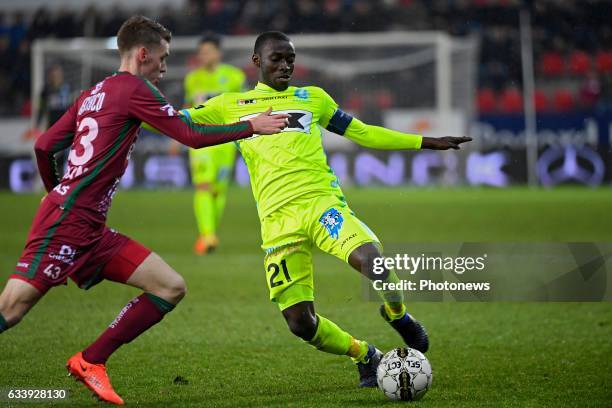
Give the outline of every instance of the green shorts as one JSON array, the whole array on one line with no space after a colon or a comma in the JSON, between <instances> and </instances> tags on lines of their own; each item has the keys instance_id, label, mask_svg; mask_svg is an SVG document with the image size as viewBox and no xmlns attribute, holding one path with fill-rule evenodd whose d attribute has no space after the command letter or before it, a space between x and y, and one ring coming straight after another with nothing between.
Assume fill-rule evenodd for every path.
<instances>
[{"instance_id":1,"label":"green shorts","mask_svg":"<svg viewBox=\"0 0 612 408\"><path fill-rule=\"evenodd\" d=\"M228 183L235 160L236 148L233 143L225 143L225 144L208 147L200 149L189 149L190 168L192 181L194 185L206 183L224 183Z\"/></svg>"},{"instance_id":2,"label":"green shorts","mask_svg":"<svg viewBox=\"0 0 612 408\"><path fill-rule=\"evenodd\" d=\"M314 246L347 262L350 254L358 247L366 243L374 243L380 246L378 238L363 222L358 219L343 200L338 197L327 195L311 195L298 198L267 216L261 221L262 247L266 253L264 260L267 284L270 291L270 299L278 304L281 311L301 301L314 301L314 294L312 252Z\"/></svg>"}]
</instances>

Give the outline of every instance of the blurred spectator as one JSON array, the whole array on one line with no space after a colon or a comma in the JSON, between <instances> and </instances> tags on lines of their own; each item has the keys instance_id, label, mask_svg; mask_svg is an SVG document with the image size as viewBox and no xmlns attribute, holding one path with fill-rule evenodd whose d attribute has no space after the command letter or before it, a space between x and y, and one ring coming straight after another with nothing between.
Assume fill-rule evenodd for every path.
<instances>
[{"instance_id":1,"label":"blurred spectator","mask_svg":"<svg viewBox=\"0 0 612 408\"><path fill-rule=\"evenodd\" d=\"M40 7L35 13L29 27L28 34L29 39L33 40L37 38L42 38L52 35L52 23L48 9L44 7Z\"/></svg>"},{"instance_id":2,"label":"blurred spectator","mask_svg":"<svg viewBox=\"0 0 612 408\"><path fill-rule=\"evenodd\" d=\"M11 49L17 49L22 40L26 36L27 30L27 26L25 22L23 12L15 12L13 15L13 20L10 26L9 31Z\"/></svg>"},{"instance_id":3,"label":"blurred spectator","mask_svg":"<svg viewBox=\"0 0 612 408\"><path fill-rule=\"evenodd\" d=\"M20 112L23 105L30 97L30 79L31 67L30 42L27 38L23 38L20 43L16 53L12 59L11 74L11 81L14 91L14 98L11 102L18 112Z\"/></svg>"},{"instance_id":4,"label":"blurred spectator","mask_svg":"<svg viewBox=\"0 0 612 408\"><path fill-rule=\"evenodd\" d=\"M72 90L69 84L64 81L64 71L60 65L56 64L49 68L45 85L39 99L40 103L36 120L36 126L45 129L54 124L64 113L70 105L73 99Z\"/></svg>"},{"instance_id":5,"label":"blurred spectator","mask_svg":"<svg viewBox=\"0 0 612 408\"><path fill-rule=\"evenodd\" d=\"M61 7L53 23L53 31L54 35L58 38L66 38L79 37L83 35L82 30L82 23L76 20L75 15L68 9L65 7Z\"/></svg>"}]
</instances>

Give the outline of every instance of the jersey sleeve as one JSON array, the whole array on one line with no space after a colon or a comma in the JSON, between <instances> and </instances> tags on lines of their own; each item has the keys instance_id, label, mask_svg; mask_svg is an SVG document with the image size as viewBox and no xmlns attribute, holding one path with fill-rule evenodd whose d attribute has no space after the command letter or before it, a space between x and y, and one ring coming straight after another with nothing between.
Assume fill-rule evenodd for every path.
<instances>
[{"instance_id":1,"label":"jersey sleeve","mask_svg":"<svg viewBox=\"0 0 612 408\"><path fill-rule=\"evenodd\" d=\"M323 127L327 129L334 115L338 109L338 104L334 100L327 92L320 88L313 88L316 92L320 94L320 115L319 124ZM333 132L333 130L329 129L328 130Z\"/></svg>"},{"instance_id":2,"label":"jersey sleeve","mask_svg":"<svg viewBox=\"0 0 612 408\"><path fill-rule=\"evenodd\" d=\"M156 87L147 81L144 81L136 87L128 103L128 111L130 115L148 124L162 133L190 147L197 148L220 144L248 137L254 133L250 121L244 121L223 125L201 125L188 120L188 118L178 114L174 107L170 105Z\"/></svg>"},{"instance_id":3,"label":"jersey sleeve","mask_svg":"<svg viewBox=\"0 0 612 408\"><path fill-rule=\"evenodd\" d=\"M63 150L72 145L75 133L77 114L77 102L74 102L60 119L56 122L46 131L38 137L34 147L39 172L46 190L50 191L60 182L55 153Z\"/></svg>"},{"instance_id":4,"label":"jersey sleeve","mask_svg":"<svg viewBox=\"0 0 612 408\"><path fill-rule=\"evenodd\" d=\"M375 149L388 150L417 150L421 148L422 136L417 134L409 134L377 126L369 125L362 122L356 118L352 118L342 134L347 138L362 146Z\"/></svg>"},{"instance_id":5,"label":"jersey sleeve","mask_svg":"<svg viewBox=\"0 0 612 408\"><path fill-rule=\"evenodd\" d=\"M219 96L209 99L205 104L190 108L181 110L181 114L185 116L189 121L198 124L223 123L225 122L224 114L223 95L219 95Z\"/></svg>"}]
</instances>

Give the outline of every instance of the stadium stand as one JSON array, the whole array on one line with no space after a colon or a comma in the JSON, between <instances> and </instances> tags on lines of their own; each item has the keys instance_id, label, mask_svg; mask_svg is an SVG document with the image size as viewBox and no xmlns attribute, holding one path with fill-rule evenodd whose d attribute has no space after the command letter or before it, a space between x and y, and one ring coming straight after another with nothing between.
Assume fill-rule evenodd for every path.
<instances>
[{"instance_id":1,"label":"stadium stand","mask_svg":"<svg viewBox=\"0 0 612 408\"><path fill-rule=\"evenodd\" d=\"M589 96L588 106L600 109L609 109L611 97L612 53L612 30L607 19L612 13L612 2L605 0L592 0L586 8L581 1L538 0L531 2L515 0L441 0L437 1L415 0L297 0L292 2L252 0L221 1L217 0L200 1L188 0L181 5L164 5L151 8L129 8L118 3L103 10L93 5L74 10L64 6L48 6L28 11L0 11L0 116L12 116L28 112L30 89L30 47L36 38L105 37L114 35L122 21L132 13L144 13L158 19L177 35L196 35L202 32L202 27L225 34L251 34L272 29L293 33L350 32L397 30L444 30L455 36L477 35L481 40L481 53L479 75L480 92L477 106L488 111L510 108L505 102L491 101L491 91L495 97L509 86L521 86L518 14L521 7L529 7L532 13L537 86L552 90L554 103L548 105L544 94L536 95L538 109L568 109L568 100L584 99L579 88L594 67L600 91Z\"/></svg>"}]
</instances>

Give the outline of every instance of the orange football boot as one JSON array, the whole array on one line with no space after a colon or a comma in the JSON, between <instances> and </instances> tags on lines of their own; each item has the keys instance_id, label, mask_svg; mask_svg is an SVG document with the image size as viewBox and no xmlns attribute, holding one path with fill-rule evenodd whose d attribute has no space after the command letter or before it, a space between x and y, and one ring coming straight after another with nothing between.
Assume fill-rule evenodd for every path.
<instances>
[{"instance_id":1,"label":"orange football boot","mask_svg":"<svg viewBox=\"0 0 612 408\"><path fill-rule=\"evenodd\" d=\"M203 255L208 254L214 251L219 244L219 241L215 234L208 236L199 236L194 245L193 251L197 255Z\"/></svg>"},{"instance_id":2,"label":"orange football boot","mask_svg":"<svg viewBox=\"0 0 612 408\"><path fill-rule=\"evenodd\" d=\"M100 400L118 405L124 405L124 401L113 389L104 364L92 364L87 362L83 359L82 352L78 352L67 361L66 366L70 376L74 376L76 380L84 383Z\"/></svg>"}]
</instances>

